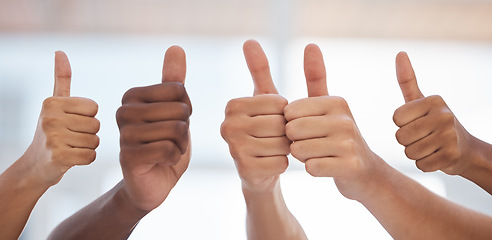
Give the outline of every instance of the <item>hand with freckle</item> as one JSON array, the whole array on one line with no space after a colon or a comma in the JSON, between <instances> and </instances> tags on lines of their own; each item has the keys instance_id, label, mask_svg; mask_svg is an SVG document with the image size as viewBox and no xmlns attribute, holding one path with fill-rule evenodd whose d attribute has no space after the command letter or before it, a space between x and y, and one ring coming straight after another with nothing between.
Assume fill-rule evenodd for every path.
<instances>
[{"instance_id":1,"label":"hand with freckle","mask_svg":"<svg viewBox=\"0 0 492 240\"><path fill-rule=\"evenodd\" d=\"M39 183L45 183L49 185L53 185L59 182L67 170L76 165L85 165L89 164L95 160L96 154L95 150L99 144L99 137L95 134L99 131L100 123L95 117L98 110L98 105L92 100L86 98L74 97L70 97L71 73L71 67L65 52L57 51L55 54L55 83L53 97L48 98L44 101L33 141L23 157L30 161L32 172Z\"/></svg>"},{"instance_id":2,"label":"hand with freckle","mask_svg":"<svg viewBox=\"0 0 492 240\"><path fill-rule=\"evenodd\" d=\"M124 178L122 188L129 200L136 208L147 212L157 207L163 202L189 165L191 154L191 148L189 128L189 120L192 110L191 103L184 85L186 72L186 60L184 50L176 45L166 50L162 73L162 82L158 84L149 86L132 88L125 93L122 99L122 106L118 109L116 117L120 132L120 161Z\"/></svg>"}]
</instances>

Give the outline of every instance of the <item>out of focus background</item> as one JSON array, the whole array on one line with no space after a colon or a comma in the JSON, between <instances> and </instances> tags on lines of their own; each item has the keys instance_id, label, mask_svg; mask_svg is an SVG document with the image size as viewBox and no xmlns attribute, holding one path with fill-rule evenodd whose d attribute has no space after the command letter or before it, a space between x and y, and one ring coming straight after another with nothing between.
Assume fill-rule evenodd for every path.
<instances>
[{"instance_id":1,"label":"out of focus background","mask_svg":"<svg viewBox=\"0 0 492 240\"><path fill-rule=\"evenodd\" d=\"M492 197L480 188L461 178L440 173L421 173L406 156L394 136L397 129L392 120L393 111L404 103L395 77L394 58L399 51L407 51L414 65L421 89L425 95L441 95L467 130L484 141L492 142L492 93L492 0L486 0L147 0L0 0L0 173L12 164L28 147L34 133L42 101L52 94L54 52L61 49L67 53L72 65L72 95L91 98L99 104L98 118L101 122L100 143L96 162L88 166L74 167L40 199L21 238L25 240L44 239L56 225L115 185L122 177L118 159L119 149L119 134L114 115L125 91L132 87L154 84L160 81L164 52L170 45L181 45L187 53L188 69L186 86L192 101L194 110L191 122L193 157L189 168L165 202L140 222L130 239L245 239L245 206L240 187L240 182L226 144L218 133L226 103L232 98L250 96L254 89L242 53L242 43L251 37L260 41L269 58L274 79L281 94L291 101L307 96L302 67L304 45L312 42L317 43L323 51L328 75L329 94L343 96L348 102L361 131L371 148L393 166L440 195L469 208L492 215ZM282 185L287 204L304 228L310 239L392 239L362 205L341 196L330 178L312 178L298 161L292 158L290 167L282 177Z\"/></svg>"}]
</instances>

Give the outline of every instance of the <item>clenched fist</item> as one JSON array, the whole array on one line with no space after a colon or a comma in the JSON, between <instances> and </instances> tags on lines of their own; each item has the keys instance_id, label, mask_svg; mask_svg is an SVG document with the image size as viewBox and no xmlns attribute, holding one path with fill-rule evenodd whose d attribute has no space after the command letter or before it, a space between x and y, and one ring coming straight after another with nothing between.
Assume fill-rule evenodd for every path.
<instances>
[{"instance_id":1,"label":"clenched fist","mask_svg":"<svg viewBox=\"0 0 492 240\"><path fill-rule=\"evenodd\" d=\"M440 96L433 96L425 97L419 90L413 69L406 53L402 52L397 55L396 64L397 78L406 103L395 111L393 119L399 129L396 133L396 137L399 143L405 147L405 153L408 158L415 160L418 168L425 172L440 170L448 174L461 174L465 171L472 165L473 144L474 138L464 128Z\"/></svg>"},{"instance_id":2,"label":"clenched fist","mask_svg":"<svg viewBox=\"0 0 492 240\"><path fill-rule=\"evenodd\" d=\"M122 105L118 110L116 116L120 132L120 161L124 177L123 185L127 195L134 206L143 211L149 211L159 206L166 198L188 166L191 153L189 127L189 119L192 109L188 95L184 86L186 71L186 62L184 50L179 47L173 46L167 50L164 61L162 83L150 86L133 88L125 93L122 100Z\"/></svg>"},{"instance_id":3,"label":"clenched fist","mask_svg":"<svg viewBox=\"0 0 492 240\"><path fill-rule=\"evenodd\" d=\"M53 97L48 98L44 101L33 141L25 155L30 162L32 172L39 183L44 184L53 185L60 181L66 171L76 165L87 165L94 161L96 157L96 149L99 144L99 139L96 134L100 128L100 123L95 117L98 110L98 105L93 101L86 98L70 97L71 71L70 65L67 57L64 52L59 51L55 53L55 84Z\"/></svg>"},{"instance_id":4,"label":"clenched fist","mask_svg":"<svg viewBox=\"0 0 492 240\"><path fill-rule=\"evenodd\" d=\"M283 115L284 108L287 104L287 100L278 94L271 77L268 61L258 42L250 40L245 43L243 48L245 57L254 82L254 96L230 100L225 111L225 119L221 127L221 135L229 145L230 152L235 162L239 174L243 183L243 187L255 192L270 192L278 183L279 175L287 169L290 140L285 136L285 127L286 121Z\"/></svg>"},{"instance_id":5,"label":"clenched fist","mask_svg":"<svg viewBox=\"0 0 492 240\"><path fill-rule=\"evenodd\" d=\"M305 164L306 171L315 177L333 177L340 192L348 198L359 200L367 193L368 186L372 184L371 178L372 172L377 166L377 161L383 161L370 150L360 133L346 101L342 98L328 95L326 80L326 72L321 51L316 45L310 44L305 49L304 67L308 92L308 98L296 100L285 107L284 114L287 121L286 130L287 137L294 142L290 145L290 150L293 156Z\"/></svg>"}]
</instances>

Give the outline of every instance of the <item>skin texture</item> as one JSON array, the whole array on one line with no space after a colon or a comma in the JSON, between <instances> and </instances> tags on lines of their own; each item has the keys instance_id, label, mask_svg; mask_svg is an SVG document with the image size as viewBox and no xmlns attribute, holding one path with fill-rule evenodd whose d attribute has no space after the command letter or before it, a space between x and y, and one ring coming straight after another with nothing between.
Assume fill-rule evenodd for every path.
<instances>
[{"instance_id":1,"label":"skin texture","mask_svg":"<svg viewBox=\"0 0 492 240\"><path fill-rule=\"evenodd\" d=\"M284 116L287 122L285 126L285 134L292 142L289 147L292 155L305 164L307 173L317 177L332 177L341 193L347 198L359 201L373 214L394 239L488 239L492 237L492 218L462 207L436 195L390 166L369 148L359 131L346 101L342 98L328 95L325 69L321 52L315 44L306 46L304 64L309 97L289 103L284 109ZM267 150L284 148L284 144L269 146L265 153L258 149L253 150L255 138L248 128L251 117L234 118L242 114L227 110L221 133L228 143L243 183L243 189L248 209L248 238L253 239L306 239L305 234L297 235L288 233L303 233L302 226L286 219L295 219L289 214L283 215L289 217L270 217L278 213L289 213L287 208L282 203L259 197L252 189L262 193L273 188L265 188L274 184L263 184L265 179L271 179L271 175L262 175L263 179L248 173L267 172L263 165L257 164L258 156L267 156L280 153ZM237 109L255 109L253 105L241 105ZM265 123L261 122L254 127L262 129L259 124L269 125L273 120ZM271 103L262 102L261 106L267 106L276 102L270 99ZM246 103L249 98L234 100ZM279 191L265 196L278 196ZM258 43L246 42L254 46ZM262 186L255 189L249 186ZM229 131L232 125L235 131ZM266 137L275 137L272 133ZM278 172L271 171L277 176ZM285 170L278 165L278 169Z\"/></svg>"},{"instance_id":2,"label":"skin texture","mask_svg":"<svg viewBox=\"0 0 492 240\"><path fill-rule=\"evenodd\" d=\"M172 46L167 51L164 59L162 83L150 86L132 88L125 93L122 100L122 106L118 109L116 117L120 132L120 162L124 178L115 187L63 222L53 232L48 239L126 239L141 218L164 202L167 197L189 165L191 150L189 127L189 120L192 110L191 103L184 87L186 71L186 62L184 50L177 46Z\"/></svg>"},{"instance_id":3,"label":"skin texture","mask_svg":"<svg viewBox=\"0 0 492 240\"><path fill-rule=\"evenodd\" d=\"M467 132L440 96L433 96L425 97L419 89L414 71L406 52L400 52L396 59L396 69L398 82L406 103L394 112L394 122L400 128L396 133L397 141L405 147L405 153L409 159L416 160L416 166L425 173L439 170L451 175L459 175L474 182L492 195L492 146L476 138Z\"/></svg>"},{"instance_id":4,"label":"skin texture","mask_svg":"<svg viewBox=\"0 0 492 240\"><path fill-rule=\"evenodd\" d=\"M286 128L287 137L294 142L290 146L292 155L305 164L306 171L313 176L320 177L333 177L341 193L348 198L357 200L363 197L360 193L364 192L365 185L374 177L370 173L380 158L371 151L360 134L347 103L343 98L328 95L326 80L326 73L322 54L318 46L311 44L305 48L304 66L308 93L308 98L296 100L285 107L284 112L287 121Z\"/></svg>"},{"instance_id":5,"label":"skin texture","mask_svg":"<svg viewBox=\"0 0 492 240\"><path fill-rule=\"evenodd\" d=\"M99 139L97 135L100 125L99 121L95 117L99 106L93 101L86 98L70 97L71 71L70 64L65 52L57 51L55 55L55 80L53 97L47 98L43 103L36 131L32 143L23 155L3 173L0 176L0 239L18 239L37 201L48 188L58 183L66 172L75 165L87 165L94 161L96 157L95 150L99 144Z\"/></svg>"},{"instance_id":6,"label":"skin texture","mask_svg":"<svg viewBox=\"0 0 492 240\"><path fill-rule=\"evenodd\" d=\"M290 148L293 156L305 163L306 171L315 177L333 177L338 189L345 197L359 201L373 214L394 239L487 239L492 237L492 231L489 227L492 223L491 217L464 208L434 194L413 180L402 174L390 166L371 150L365 142L358 129L354 119L346 102L340 97L329 96L326 87L326 76L321 52L317 46L311 44L306 47L305 62L306 79L309 97L292 102L285 109L284 113L287 120L286 131L287 135L293 142Z\"/></svg>"},{"instance_id":7,"label":"skin texture","mask_svg":"<svg viewBox=\"0 0 492 240\"><path fill-rule=\"evenodd\" d=\"M248 239L307 239L300 225L288 209L283 198L280 186L279 177L288 168L288 161L287 156L290 152L289 148L291 141L286 137L285 128L286 121L283 114L284 108L288 103L286 99L279 95L273 83L267 58L258 42L249 40L244 43L243 49L246 61L254 82L254 93L252 97L233 99L228 103L225 112L225 119L221 126L221 133L224 140L228 143L231 155L235 162L237 170L242 181L242 186L247 208L247 229Z\"/></svg>"}]
</instances>

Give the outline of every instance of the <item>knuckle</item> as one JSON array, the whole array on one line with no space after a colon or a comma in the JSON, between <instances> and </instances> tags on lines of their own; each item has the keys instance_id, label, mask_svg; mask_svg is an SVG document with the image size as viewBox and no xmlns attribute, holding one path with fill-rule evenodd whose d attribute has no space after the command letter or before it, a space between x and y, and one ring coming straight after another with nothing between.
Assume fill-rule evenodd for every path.
<instances>
[{"instance_id":1,"label":"knuckle","mask_svg":"<svg viewBox=\"0 0 492 240\"><path fill-rule=\"evenodd\" d=\"M133 128L130 126L125 126L120 128L120 140L122 143L126 143L135 142L136 140L136 134L134 134Z\"/></svg>"},{"instance_id":2,"label":"knuckle","mask_svg":"<svg viewBox=\"0 0 492 240\"><path fill-rule=\"evenodd\" d=\"M229 141L239 132L239 128L237 124L233 121L226 119L221 125L221 129L220 127L221 132L221 136L222 136L224 140Z\"/></svg>"},{"instance_id":3,"label":"knuckle","mask_svg":"<svg viewBox=\"0 0 492 240\"><path fill-rule=\"evenodd\" d=\"M287 169L289 165L289 162L287 156L277 156L278 160L277 159L278 164L279 174L284 173Z\"/></svg>"},{"instance_id":4,"label":"knuckle","mask_svg":"<svg viewBox=\"0 0 492 240\"><path fill-rule=\"evenodd\" d=\"M181 102L179 103L178 112L178 118L182 120L188 120L191 114L191 110L189 106L185 103Z\"/></svg>"},{"instance_id":5,"label":"knuckle","mask_svg":"<svg viewBox=\"0 0 492 240\"><path fill-rule=\"evenodd\" d=\"M87 103L85 105L90 113L91 116L95 116L97 114L99 106L98 105L94 100L90 99L86 99Z\"/></svg>"},{"instance_id":6,"label":"knuckle","mask_svg":"<svg viewBox=\"0 0 492 240\"><path fill-rule=\"evenodd\" d=\"M413 148L409 147L406 147L404 151L406 156L410 159L414 160L418 160L415 157L414 153Z\"/></svg>"},{"instance_id":7,"label":"knuckle","mask_svg":"<svg viewBox=\"0 0 492 240\"><path fill-rule=\"evenodd\" d=\"M323 176L322 171L319 165L319 160L308 160L310 161L306 161L305 166L306 172L308 172L311 176L316 177L321 177Z\"/></svg>"},{"instance_id":8,"label":"knuckle","mask_svg":"<svg viewBox=\"0 0 492 240\"><path fill-rule=\"evenodd\" d=\"M436 171L432 169L432 165L430 161L428 161L418 160L417 162L416 160L416 165L418 169L424 172L429 172Z\"/></svg>"},{"instance_id":9,"label":"knuckle","mask_svg":"<svg viewBox=\"0 0 492 240\"><path fill-rule=\"evenodd\" d=\"M58 123L60 119L59 119L58 115L52 114L47 114L49 115L45 115L42 117L42 121L41 125L44 131L45 130L49 130L55 128L60 125Z\"/></svg>"},{"instance_id":10,"label":"knuckle","mask_svg":"<svg viewBox=\"0 0 492 240\"><path fill-rule=\"evenodd\" d=\"M96 118L94 118L92 125L91 123L93 131L91 132L95 133L99 132L101 124L99 120Z\"/></svg>"},{"instance_id":11,"label":"knuckle","mask_svg":"<svg viewBox=\"0 0 492 240\"><path fill-rule=\"evenodd\" d=\"M116 119L119 126L121 128L124 123L129 122L134 118L135 118L135 112L131 107L127 105L122 105L124 106L119 107L116 113Z\"/></svg>"},{"instance_id":12,"label":"knuckle","mask_svg":"<svg viewBox=\"0 0 492 240\"><path fill-rule=\"evenodd\" d=\"M339 131L341 131L345 133L350 133L348 134L353 135L355 132L356 128L354 123L351 118L347 117L343 117L345 118L341 118L338 125Z\"/></svg>"},{"instance_id":13,"label":"knuckle","mask_svg":"<svg viewBox=\"0 0 492 240\"><path fill-rule=\"evenodd\" d=\"M454 128L455 118L454 114L446 109L442 112L441 116L443 123L444 123Z\"/></svg>"},{"instance_id":14,"label":"knuckle","mask_svg":"<svg viewBox=\"0 0 492 240\"><path fill-rule=\"evenodd\" d=\"M188 123L184 121L175 121L173 129L174 129L174 133L178 136L187 136L188 130Z\"/></svg>"},{"instance_id":15,"label":"knuckle","mask_svg":"<svg viewBox=\"0 0 492 240\"><path fill-rule=\"evenodd\" d=\"M63 135L56 131L53 131L46 134L46 146L52 149L57 148L57 147L63 145L59 142L63 139Z\"/></svg>"},{"instance_id":16,"label":"knuckle","mask_svg":"<svg viewBox=\"0 0 492 240\"><path fill-rule=\"evenodd\" d=\"M122 104L124 104L136 98L136 96L138 96L141 91L141 87L135 87L130 89L125 92L122 98Z\"/></svg>"},{"instance_id":17,"label":"knuckle","mask_svg":"<svg viewBox=\"0 0 492 240\"><path fill-rule=\"evenodd\" d=\"M343 152L350 154L352 154L356 152L357 145L358 145L355 140L351 138L348 138L344 140L339 142L338 147L339 148L343 150Z\"/></svg>"},{"instance_id":18,"label":"knuckle","mask_svg":"<svg viewBox=\"0 0 492 240\"><path fill-rule=\"evenodd\" d=\"M59 104L59 98L53 97L49 97L44 100L42 105L43 107L43 109L49 110L53 108L57 108Z\"/></svg>"},{"instance_id":19,"label":"knuckle","mask_svg":"<svg viewBox=\"0 0 492 240\"><path fill-rule=\"evenodd\" d=\"M393 122L399 127L401 127L403 125L402 120L403 122L402 118L402 114L403 116L404 112L401 108L401 107L399 108L394 111L393 118Z\"/></svg>"},{"instance_id":20,"label":"knuckle","mask_svg":"<svg viewBox=\"0 0 492 240\"><path fill-rule=\"evenodd\" d=\"M87 165L95 161L96 157L97 154L95 150L89 150L85 152L82 160L80 160L82 161L76 164L78 165Z\"/></svg>"},{"instance_id":21,"label":"knuckle","mask_svg":"<svg viewBox=\"0 0 492 240\"><path fill-rule=\"evenodd\" d=\"M332 101L334 106L338 108L347 109L348 109L348 104L346 100L344 98L336 96L331 96Z\"/></svg>"},{"instance_id":22,"label":"knuckle","mask_svg":"<svg viewBox=\"0 0 492 240\"><path fill-rule=\"evenodd\" d=\"M275 95L270 95L272 96L274 101L275 101L276 105L279 109L284 109L288 104L288 100L282 96L281 95L273 94Z\"/></svg>"},{"instance_id":23,"label":"knuckle","mask_svg":"<svg viewBox=\"0 0 492 240\"><path fill-rule=\"evenodd\" d=\"M458 148L453 146L452 146L445 148L440 151L442 151L443 159L445 159L449 161L450 162L452 162L456 160L460 157L460 152Z\"/></svg>"},{"instance_id":24,"label":"knuckle","mask_svg":"<svg viewBox=\"0 0 492 240\"><path fill-rule=\"evenodd\" d=\"M92 145L92 149L95 149L99 146L100 142L100 138L96 135L92 135L93 137L91 138L93 138L91 142L92 142L91 147Z\"/></svg>"},{"instance_id":25,"label":"knuckle","mask_svg":"<svg viewBox=\"0 0 492 240\"><path fill-rule=\"evenodd\" d=\"M303 161L302 156L302 147L299 141L297 141L290 144L290 151L292 156L301 161Z\"/></svg>"},{"instance_id":26,"label":"knuckle","mask_svg":"<svg viewBox=\"0 0 492 240\"><path fill-rule=\"evenodd\" d=\"M287 122L289 123L285 124L285 133L288 139L289 138L291 140L295 140L296 138L296 127L294 122Z\"/></svg>"},{"instance_id":27,"label":"knuckle","mask_svg":"<svg viewBox=\"0 0 492 240\"><path fill-rule=\"evenodd\" d=\"M436 105L441 105L445 104L445 103L443 99L440 95L430 95L432 96L428 96L427 99L431 104Z\"/></svg>"},{"instance_id":28,"label":"knuckle","mask_svg":"<svg viewBox=\"0 0 492 240\"><path fill-rule=\"evenodd\" d=\"M395 136L397 140L398 143L405 146L407 143L406 138L406 134L402 129L398 129L395 134Z\"/></svg>"},{"instance_id":29,"label":"knuckle","mask_svg":"<svg viewBox=\"0 0 492 240\"><path fill-rule=\"evenodd\" d=\"M186 95L186 90L183 84L179 82L165 82L167 83L162 83L166 85L166 86L171 88L173 93L177 95L175 96L178 98L180 98Z\"/></svg>"},{"instance_id":30,"label":"knuckle","mask_svg":"<svg viewBox=\"0 0 492 240\"><path fill-rule=\"evenodd\" d=\"M160 158L165 160L166 163L170 165L173 165L179 160L180 152L177 146L171 141L162 141L160 145Z\"/></svg>"},{"instance_id":31,"label":"knuckle","mask_svg":"<svg viewBox=\"0 0 492 240\"><path fill-rule=\"evenodd\" d=\"M231 115L238 114L236 113L240 112L244 109L244 105L242 99L232 99L227 103L225 112L226 116Z\"/></svg>"},{"instance_id":32,"label":"knuckle","mask_svg":"<svg viewBox=\"0 0 492 240\"><path fill-rule=\"evenodd\" d=\"M348 169L351 169L351 172L358 173L362 172L363 170L363 165L360 160L357 156L352 156L348 158L347 159L347 163Z\"/></svg>"}]
</instances>

